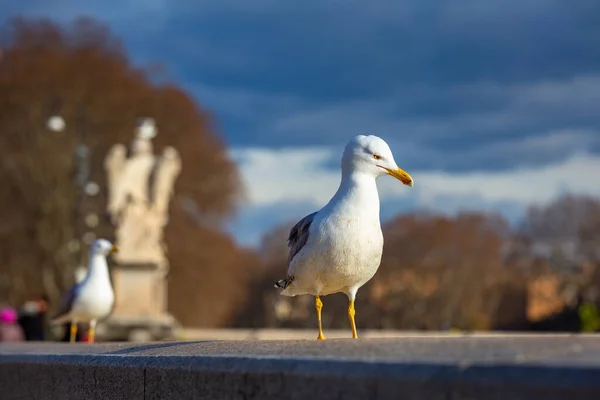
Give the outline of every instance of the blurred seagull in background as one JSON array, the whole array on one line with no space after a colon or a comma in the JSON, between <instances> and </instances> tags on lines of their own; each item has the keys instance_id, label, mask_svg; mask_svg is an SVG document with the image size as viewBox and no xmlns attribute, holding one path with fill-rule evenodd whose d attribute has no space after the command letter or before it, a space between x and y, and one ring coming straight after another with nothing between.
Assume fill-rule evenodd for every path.
<instances>
[{"instance_id":1,"label":"blurred seagull in background","mask_svg":"<svg viewBox=\"0 0 600 400\"><path fill-rule=\"evenodd\" d=\"M381 137L360 135L352 139L346 146L342 157L341 168L342 174L340 186L333 197L322 209L303 218L291 229L288 240L289 252L287 276L275 283L275 287L282 288L281 295L292 296L307 294L316 296L315 304L318 318L319 333L317 339L325 340L322 328L321 311L323 306L320 296L341 292L346 294L349 300L348 312L353 338L358 338L356 327L354 302L358 289L373 277L380 264L384 242L380 222L380 204L376 182L377 178L384 175L391 175L409 187L413 187L413 179L408 173L399 168L387 143Z\"/></svg>"},{"instance_id":2,"label":"blurred seagull in background","mask_svg":"<svg viewBox=\"0 0 600 400\"><path fill-rule=\"evenodd\" d=\"M110 278L106 256L117 251L117 247L107 240L98 238L92 245L89 252L89 260L87 273L83 280L75 284L65 296L56 315L52 320L52 324L61 324L70 321L70 343L75 342L77 331L77 322L89 323L88 341L93 344L95 337L95 329L97 321L109 315L112 310L114 302L114 293Z\"/></svg>"}]
</instances>

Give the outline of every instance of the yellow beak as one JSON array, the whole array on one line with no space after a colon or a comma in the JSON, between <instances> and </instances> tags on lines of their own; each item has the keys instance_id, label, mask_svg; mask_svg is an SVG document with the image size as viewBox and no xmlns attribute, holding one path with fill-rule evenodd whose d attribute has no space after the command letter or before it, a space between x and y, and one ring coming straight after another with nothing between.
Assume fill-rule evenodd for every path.
<instances>
[{"instance_id":1,"label":"yellow beak","mask_svg":"<svg viewBox=\"0 0 600 400\"><path fill-rule=\"evenodd\" d=\"M399 180L404 184L410 187L413 187L414 183L413 178L406 172L400 168L394 170L384 167L383 167L390 175Z\"/></svg>"},{"instance_id":2,"label":"yellow beak","mask_svg":"<svg viewBox=\"0 0 600 400\"><path fill-rule=\"evenodd\" d=\"M114 245L113 245L110 252L113 253L118 253L118 247Z\"/></svg>"}]
</instances>

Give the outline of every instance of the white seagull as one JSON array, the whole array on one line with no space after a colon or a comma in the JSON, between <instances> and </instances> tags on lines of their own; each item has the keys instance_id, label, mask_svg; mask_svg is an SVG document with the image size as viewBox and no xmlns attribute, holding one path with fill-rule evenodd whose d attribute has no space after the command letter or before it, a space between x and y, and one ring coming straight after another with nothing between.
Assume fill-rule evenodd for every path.
<instances>
[{"instance_id":1,"label":"white seagull","mask_svg":"<svg viewBox=\"0 0 600 400\"><path fill-rule=\"evenodd\" d=\"M117 247L107 240L98 238L92 245L89 252L89 260L87 274L81 282L75 284L64 297L61 306L52 321L53 324L60 324L70 321L70 342L75 342L77 331L77 322L89 323L88 338L90 343L94 343L96 321L109 315L114 305L114 293L109 274L108 266L106 258L108 254L117 252Z\"/></svg>"},{"instance_id":2,"label":"white seagull","mask_svg":"<svg viewBox=\"0 0 600 400\"><path fill-rule=\"evenodd\" d=\"M316 296L315 304L318 318L319 332L317 339L325 340L322 329L321 315L322 305L320 296L341 292L346 294L349 300L348 313L352 329L352 338L359 338L356 330L354 302L358 289L373 277L380 264L384 242L380 222L380 205L376 181L379 176L391 175L412 188L414 180L408 173L399 168L387 143L381 137L360 135L354 138L347 144L342 157L341 166L342 174L340 186L330 201L320 210L304 217L291 229L288 240L289 251L287 276L275 283L275 287L282 288L281 295L292 296L307 294Z\"/></svg>"}]
</instances>

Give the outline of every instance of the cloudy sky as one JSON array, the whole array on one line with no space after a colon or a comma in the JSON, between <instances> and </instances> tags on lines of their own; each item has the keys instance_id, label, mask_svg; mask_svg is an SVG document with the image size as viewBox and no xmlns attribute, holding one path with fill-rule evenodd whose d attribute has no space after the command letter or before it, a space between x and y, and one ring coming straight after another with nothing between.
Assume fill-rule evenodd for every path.
<instances>
[{"instance_id":1,"label":"cloudy sky","mask_svg":"<svg viewBox=\"0 0 600 400\"><path fill-rule=\"evenodd\" d=\"M339 160L344 144L356 134L377 134L389 142L399 165L411 173L415 180L414 189L405 188L392 178L380 178L383 219L416 208L452 213L465 209L498 210L514 222L529 204L546 202L565 192L600 195L600 4L595 0L458 0L451 2L424 0L383 0L370 2L355 0L306 0L302 1L248 0L25 0L0 4L0 16L20 14L49 17L65 22L84 14L108 23L124 42L137 64L160 61L175 79L217 115L222 133L241 169L249 201L229 227L241 243L255 245L263 232L282 222L296 219L321 207L335 191L339 180Z\"/></svg>"}]
</instances>

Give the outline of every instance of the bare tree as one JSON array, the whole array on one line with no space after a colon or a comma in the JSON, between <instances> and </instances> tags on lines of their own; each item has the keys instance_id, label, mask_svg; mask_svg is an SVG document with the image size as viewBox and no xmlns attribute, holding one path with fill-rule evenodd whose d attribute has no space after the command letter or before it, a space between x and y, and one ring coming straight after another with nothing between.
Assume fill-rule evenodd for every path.
<instances>
[{"instance_id":1,"label":"bare tree","mask_svg":"<svg viewBox=\"0 0 600 400\"><path fill-rule=\"evenodd\" d=\"M529 209L520 229L521 235L527 239L529 251L533 255L546 260L552 268L559 272L570 273L586 261L596 262L600 261L600 251L597 244L600 239L600 200L585 196L564 196L545 206L536 206Z\"/></svg>"}]
</instances>

